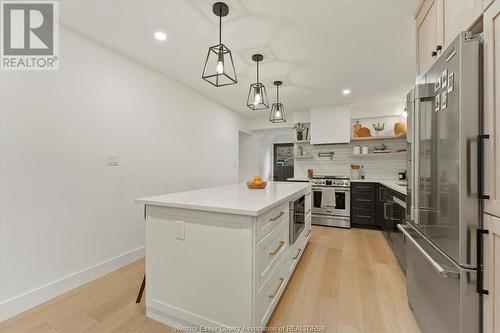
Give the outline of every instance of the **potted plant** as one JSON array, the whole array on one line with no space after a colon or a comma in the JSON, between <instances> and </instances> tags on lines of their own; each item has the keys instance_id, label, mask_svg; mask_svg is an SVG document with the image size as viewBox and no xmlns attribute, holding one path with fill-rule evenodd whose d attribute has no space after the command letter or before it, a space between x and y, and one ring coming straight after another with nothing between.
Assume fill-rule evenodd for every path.
<instances>
[{"instance_id":1,"label":"potted plant","mask_svg":"<svg viewBox=\"0 0 500 333\"><path fill-rule=\"evenodd\" d=\"M304 139L303 137L303 133L306 128L305 124L299 122L299 123L294 126L294 128L296 131L297 142L298 141L300 141Z\"/></svg>"},{"instance_id":2,"label":"potted plant","mask_svg":"<svg viewBox=\"0 0 500 333\"><path fill-rule=\"evenodd\" d=\"M383 131L385 127L385 123L376 122L378 123L376 124L372 124L373 127L375 131L375 135L378 136L382 135L382 131Z\"/></svg>"}]
</instances>

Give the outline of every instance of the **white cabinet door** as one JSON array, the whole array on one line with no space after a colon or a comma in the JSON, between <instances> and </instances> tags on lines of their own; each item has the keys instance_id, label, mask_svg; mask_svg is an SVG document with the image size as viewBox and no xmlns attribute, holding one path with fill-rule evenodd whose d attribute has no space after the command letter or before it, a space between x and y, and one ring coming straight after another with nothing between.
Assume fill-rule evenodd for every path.
<instances>
[{"instance_id":1,"label":"white cabinet door","mask_svg":"<svg viewBox=\"0 0 500 333\"><path fill-rule=\"evenodd\" d=\"M336 105L311 108L311 143L314 144L349 143L350 141L350 136L351 132L350 115L351 106L348 104L343 105Z\"/></svg>"},{"instance_id":2,"label":"white cabinet door","mask_svg":"<svg viewBox=\"0 0 500 333\"><path fill-rule=\"evenodd\" d=\"M483 0L483 11L487 9L495 0Z\"/></svg>"},{"instance_id":3,"label":"white cabinet door","mask_svg":"<svg viewBox=\"0 0 500 333\"><path fill-rule=\"evenodd\" d=\"M486 10L483 17L484 33L484 90L484 109L485 113L484 120L484 129L485 133L490 135L490 139L485 141L486 157L485 184L485 194L490 194L490 200L485 200L485 211L496 216L500 216L500 1L497 0Z\"/></svg>"},{"instance_id":4,"label":"white cabinet door","mask_svg":"<svg viewBox=\"0 0 500 333\"><path fill-rule=\"evenodd\" d=\"M481 15L483 11L483 0L440 0L444 4L442 5L443 11L443 17L444 49L454 40L461 31L468 30Z\"/></svg>"},{"instance_id":5,"label":"white cabinet door","mask_svg":"<svg viewBox=\"0 0 500 333\"><path fill-rule=\"evenodd\" d=\"M489 294L483 296L484 312L484 333L500 333L500 219L486 214L485 214L484 228L489 231L489 234L484 236L485 241L484 246L485 253L484 260L484 287L488 290Z\"/></svg>"},{"instance_id":6,"label":"white cabinet door","mask_svg":"<svg viewBox=\"0 0 500 333\"><path fill-rule=\"evenodd\" d=\"M417 76L418 76L424 73L429 69L436 59L437 54L433 56L433 52L436 52L436 48L440 41L439 17L438 0L425 0L420 8L416 17L416 38Z\"/></svg>"}]
</instances>

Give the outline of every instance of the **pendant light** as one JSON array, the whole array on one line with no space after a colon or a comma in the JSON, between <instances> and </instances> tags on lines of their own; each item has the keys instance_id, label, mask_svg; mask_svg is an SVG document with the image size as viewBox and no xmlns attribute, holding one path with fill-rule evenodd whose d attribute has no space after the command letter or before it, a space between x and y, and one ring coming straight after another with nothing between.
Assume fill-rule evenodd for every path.
<instances>
[{"instance_id":1,"label":"pendant light","mask_svg":"<svg viewBox=\"0 0 500 333\"><path fill-rule=\"evenodd\" d=\"M282 84L282 81L274 81L273 83L276 87L276 103L273 103L271 109L269 120L270 122L275 123L282 123L286 122L284 111L284 107L282 103L279 102L279 88Z\"/></svg>"},{"instance_id":2,"label":"pendant light","mask_svg":"<svg viewBox=\"0 0 500 333\"><path fill-rule=\"evenodd\" d=\"M216 2L213 6L213 11L215 15L219 17L219 44L216 45L209 48L202 76L202 79L217 87L235 84L237 83L236 73L231 52L221 41L222 17L228 16L229 10L227 4L220 2Z\"/></svg>"},{"instance_id":3,"label":"pendant light","mask_svg":"<svg viewBox=\"0 0 500 333\"><path fill-rule=\"evenodd\" d=\"M265 87L259 80L259 62L263 61L263 56L260 54L253 54L252 59L257 65L257 82L250 85L249 94L247 100L247 106L253 110L266 109L269 107L267 95Z\"/></svg>"}]
</instances>

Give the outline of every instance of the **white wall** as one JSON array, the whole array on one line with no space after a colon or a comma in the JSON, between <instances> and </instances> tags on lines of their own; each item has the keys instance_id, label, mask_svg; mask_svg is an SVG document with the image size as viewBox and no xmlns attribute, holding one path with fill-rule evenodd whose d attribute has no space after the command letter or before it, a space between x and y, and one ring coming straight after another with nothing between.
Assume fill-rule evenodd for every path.
<instances>
[{"instance_id":1,"label":"white wall","mask_svg":"<svg viewBox=\"0 0 500 333\"><path fill-rule=\"evenodd\" d=\"M253 179L254 176L259 174L260 164L260 140L263 135L249 134L240 131L239 138L239 182L242 183L247 181Z\"/></svg>"},{"instance_id":2,"label":"white wall","mask_svg":"<svg viewBox=\"0 0 500 333\"><path fill-rule=\"evenodd\" d=\"M244 118L217 103L145 67L61 27L60 38L60 70L53 72L0 72L0 198L1 202L0 263L0 320L36 304L143 255L144 235L142 208L133 202L137 197L238 182L238 130L246 126ZM107 167L107 154L118 154L120 167Z\"/></svg>"},{"instance_id":3,"label":"white wall","mask_svg":"<svg viewBox=\"0 0 500 333\"><path fill-rule=\"evenodd\" d=\"M240 134L240 182L245 182L251 179L256 175L260 175L265 179L271 179L273 174L273 162L272 158L273 150L273 145L276 143L289 143L293 142L293 132L291 128L280 128L276 129L259 130L253 131L251 135Z\"/></svg>"}]
</instances>

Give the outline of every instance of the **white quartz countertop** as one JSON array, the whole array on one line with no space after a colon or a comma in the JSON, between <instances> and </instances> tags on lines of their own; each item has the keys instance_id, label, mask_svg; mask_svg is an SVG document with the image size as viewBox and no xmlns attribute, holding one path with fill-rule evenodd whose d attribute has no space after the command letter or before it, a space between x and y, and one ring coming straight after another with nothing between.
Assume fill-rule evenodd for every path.
<instances>
[{"instance_id":1,"label":"white quartz countertop","mask_svg":"<svg viewBox=\"0 0 500 333\"><path fill-rule=\"evenodd\" d=\"M383 185L402 194L406 196L407 194L407 187L398 184L397 181L386 181L382 180L366 179L362 179L364 180L358 179L360 180L351 180L351 182L361 182L374 183L378 183Z\"/></svg>"},{"instance_id":2,"label":"white quartz countertop","mask_svg":"<svg viewBox=\"0 0 500 333\"><path fill-rule=\"evenodd\" d=\"M233 214L253 216L257 216L269 209L280 204L288 201L302 191L306 190L310 187L309 183L289 182L268 182L266 189L250 189L244 184L236 184L204 189L155 196L136 199L136 203L159 206L197 210Z\"/></svg>"}]
</instances>

